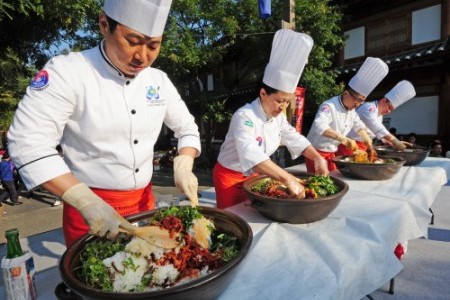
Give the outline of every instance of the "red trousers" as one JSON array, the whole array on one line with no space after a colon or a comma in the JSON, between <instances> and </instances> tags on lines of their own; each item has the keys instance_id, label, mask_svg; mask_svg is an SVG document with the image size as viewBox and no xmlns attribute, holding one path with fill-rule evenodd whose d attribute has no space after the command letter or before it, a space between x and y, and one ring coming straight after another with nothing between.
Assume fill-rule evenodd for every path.
<instances>
[{"instance_id":1,"label":"red trousers","mask_svg":"<svg viewBox=\"0 0 450 300\"><path fill-rule=\"evenodd\" d=\"M216 193L216 199L217 207L223 209L240 203L249 200L243 187L243 182L253 177L258 175L256 173L250 176L244 176L242 173L234 171L224 167L220 163L216 163L213 172L213 177L214 185Z\"/></svg>"},{"instance_id":2,"label":"red trousers","mask_svg":"<svg viewBox=\"0 0 450 300\"><path fill-rule=\"evenodd\" d=\"M98 189L92 188L92 191L115 209L120 215L125 216L153 209L155 206L155 200L152 191L152 186L151 182L148 186L142 189L125 191L121 191ZM87 225L79 211L72 206L64 202L63 213L63 230L67 249L77 240L89 232L89 226Z\"/></svg>"}]
</instances>

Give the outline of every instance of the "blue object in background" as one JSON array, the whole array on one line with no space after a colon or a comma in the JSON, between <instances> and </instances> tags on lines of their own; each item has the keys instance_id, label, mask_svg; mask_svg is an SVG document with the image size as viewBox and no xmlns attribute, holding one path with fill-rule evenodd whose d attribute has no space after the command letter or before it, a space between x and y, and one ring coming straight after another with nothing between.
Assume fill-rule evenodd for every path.
<instances>
[{"instance_id":1,"label":"blue object in background","mask_svg":"<svg viewBox=\"0 0 450 300\"><path fill-rule=\"evenodd\" d=\"M258 5L260 17L263 19L265 19L271 16L271 0L258 0Z\"/></svg>"}]
</instances>

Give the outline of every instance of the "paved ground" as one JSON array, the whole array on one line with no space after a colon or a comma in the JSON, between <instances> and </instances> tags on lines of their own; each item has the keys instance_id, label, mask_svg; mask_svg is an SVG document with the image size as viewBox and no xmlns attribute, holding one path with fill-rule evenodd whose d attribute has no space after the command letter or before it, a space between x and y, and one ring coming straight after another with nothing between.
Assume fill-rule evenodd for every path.
<instances>
[{"instance_id":1,"label":"paved ground","mask_svg":"<svg viewBox=\"0 0 450 300\"><path fill-rule=\"evenodd\" d=\"M33 198L27 198L23 193L19 200L24 204L15 206L3 204L4 211L3 216L0 216L0 244L5 243L4 230L11 228L18 228L20 233L20 239L62 227L62 205L58 206L53 206L56 198L48 193L39 191L34 193ZM154 171L153 181L155 196L166 195L170 198L169 194L175 197L181 197L180 193L176 187L174 187L173 174L172 170L164 170ZM212 186L212 176L210 171L195 171L199 181L199 192Z\"/></svg>"}]
</instances>

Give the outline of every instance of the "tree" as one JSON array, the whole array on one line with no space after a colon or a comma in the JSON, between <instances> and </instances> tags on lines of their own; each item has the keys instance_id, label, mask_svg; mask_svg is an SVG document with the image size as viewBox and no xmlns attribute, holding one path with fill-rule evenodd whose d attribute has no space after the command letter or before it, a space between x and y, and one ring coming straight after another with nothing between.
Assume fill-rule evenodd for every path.
<instances>
[{"instance_id":1,"label":"tree","mask_svg":"<svg viewBox=\"0 0 450 300\"><path fill-rule=\"evenodd\" d=\"M82 0L74 1L52 0L7 0L0 2L0 106L0 130L5 132L8 128L19 100L23 94L33 74L52 56L68 49L83 48L90 46L99 39L96 28L97 15L100 9L100 0Z\"/></svg>"},{"instance_id":2,"label":"tree","mask_svg":"<svg viewBox=\"0 0 450 300\"><path fill-rule=\"evenodd\" d=\"M212 142L218 124L228 121L232 113L229 109L230 93L223 92L221 96L216 93L206 91L200 81L209 73L219 78L218 83L220 88L226 91L231 91L244 87L257 85L260 81L269 58L273 35L280 27L283 14L283 0L272 0L272 16L265 20L259 19L256 0L231 1L227 0L208 1L204 0L180 0L174 2L164 37L163 49L158 63L162 69L167 71L181 91L188 88L190 92L185 98L198 120L202 120L205 129L206 151L211 163L215 158ZM315 42L309 61L299 84L308 88L307 100L313 110L320 103L339 92L341 87L335 83L336 75L331 68L335 54L344 43L340 27L341 14L339 7L329 5L327 0L296 0L296 30L308 33L312 36Z\"/></svg>"}]
</instances>

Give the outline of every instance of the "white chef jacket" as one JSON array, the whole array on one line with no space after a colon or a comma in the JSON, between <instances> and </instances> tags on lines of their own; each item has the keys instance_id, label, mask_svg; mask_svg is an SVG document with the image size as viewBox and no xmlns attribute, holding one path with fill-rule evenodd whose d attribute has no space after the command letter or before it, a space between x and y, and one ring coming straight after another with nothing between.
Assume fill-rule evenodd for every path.
<instances>
[{"instance_id":1,"label":"white chef jacket","mask_svg":"<svg viewBox=\"0 0 450 300\"><path fill-rule=\"evenodd\" d=\"M305 149L311 144L306 138L296 131L294 127L289 124L284 114L281 114L276 117L270 118L264 112L258 97L257 99L252 102L243 106L235 112L230 123L229 130L221 147L218 158L218 162L223 166L229 169L242 173L247 176L253 173L252 168L256 165L268 159L278 148L280 144L286 146L292 157L294 159L301 155Z\"/></svg>"},{"instance_id":2,"label":"white chef jacket","mask_svg":"<svg viewBox=\"0 0 450 300\"><path fill-rule=\"evenodd\" d=\"M326 137L322 135L326 129L330 128L342 135L345 136L353 129L357 132L362 129L366 128L364 124L359 117L355 110L347 110L342 103L341 96L339 95L327 100L320 105L311 128L307 136L307 138L317 150L335 153L340 143L334 139Z\"/></svg>"},{"instance_id":3,"label":"white chef jacket","mask_svg":"<svg viewBox=\"0 0 450 300\"><path fill-rule=\"evenodd\" d=\"M9 147L14 163L18 168L26 186L32 188L58 176L71 172L81 181L91 187L115 190L131 190L146 187L151 180L153 169L153 151L163 123L173 130L178 141L178 148L189 146L196 148L200 154L200 142L198 128L193 117L170 80L164 72L150 67L142 71L133 79L127 78L109 62L101 46L95 48L56 57L49 61L27 89L26 94L20 103L8 133ZM57 154L55 147L59 142L62 146L64 153L64 160Z\"/></svg>"},{"instance_id":4,"label":"white chef jacket","mask_svg":"<svg viewBox=\"0 0 450 300\"><path fill-rule=\"evenodd\" d=\"M378 103L377 101L369 101L371 102L366 102L356 109L356 111L360 118L364 123L367 127L367 131L369 135L372 139L376 137L376 138L380 140L384 137L390 133L385 127L382 122L383 120L383 116L379 116ZM351 130L347 136L350 138L360 141L362 140L355 131Z\"/></svg>"}]
</instances>

